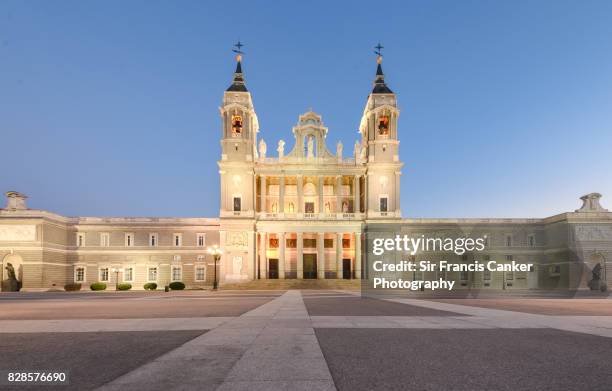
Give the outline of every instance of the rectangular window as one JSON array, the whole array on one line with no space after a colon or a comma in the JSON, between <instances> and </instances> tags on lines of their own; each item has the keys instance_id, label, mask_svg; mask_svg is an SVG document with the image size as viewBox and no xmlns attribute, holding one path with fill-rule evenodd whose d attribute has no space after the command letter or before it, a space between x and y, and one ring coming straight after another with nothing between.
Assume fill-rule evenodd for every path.
<instances>
[{"instance_id":1,"label":"rectangular window","mask_svg":"<svg viewBox=\"0 0 612 391\"><path fill-rule=\"evenodd\" d=\"M303 247L306 248L316 248L316 239L310 239L304 238L303 241Z\"/></svg>"},{"instance_id":2,"label":"rectangular window","mask_svg":"<svg viewBox=\"0 0 612 391\"><path fill-rule=\"evenodd\" d=\"M76 242L78 247L86 246L85 245L85 238L84 233L77 233L77 237Z\"/></svg>"},{"instance_id":3,"label":"rectangular window","mask_svg":"<svg viewBox=\"0 0 612 391\"><path fill-rule=\"evenodd\" d=\"M107 268L101 268L100 271L100 281L103 282L108 282L109 280L109 269Z\"/></svg>"},{"instance_id":4,"label":"rectangular window","mask_svg":"<svg viewBox=\"0 0 612 391\"><path fill-rule=\"evenodd\" d=\"M275 249L279 247L279 239L277 238L270 238L269 241L269 248Z\"/></svg>"},{"instance_id":5,"label":"rectangular window","mask_svg":"<svg viewBox=\"0 0 612 391\"><path fill-rule=\"evenodd\" d=\"M506 255L506 261L508 262L512 262L513 260L513 256L511 255Z\"/></svg>"},{"instance_id":6,"label":"rectangular window","mask_svg":"<svg viewBox=\"0 0 612 391\"><path fill-rule=\"evenodd\" d=\"M233 198L233 211L237 212L241 211L241 197L237 197L235 195Z\"/></svg>"},{"instance_id":7,"label":"rectangular window","mask_svg":"<svg viewBox=\"0 0 612 391\"><path fill-rule=\"evenodd\" d=\"M173 266L172 269L172 281L180 281L182 278L182 268L179 266Z\"/></svg>"},{"instance_id":8,"label":"rectangular window","mask_svg":"<svg viewBox=\"0 0 612 391\"><path fill-rule=\"evenodd\" d=\"M350 249L351 243L350 244L350 239L344 239L343 237L342 242L342 248L345 249Z\"/></svg>"},{"instance_id":9,"label":"rectangular window","mask_svg":"<svg viewBox=\"0 0 612 391\"><path fill-rule=\"evenodd\" d=\"M124 269L124 271L123 280L126 282L132 282L133 280L133 269L132 267L128 267Z\"/></svg>"},{"instance_id":10,"label":"rectangular window","mask_svg":"<svg viewBox=\"0 0 612 391\"><path fill-rule=\"evenodd\" d=\"M492 280L491 279L491 271L487 269L486 268L483 272L483 280L488 281Z\"/></svg>"},{"instance_id":11,"label":"rectangular window","mask_svg":"<svg viewBox=\"0 0 612 391\"><path fill-rule=\"evenodd\" d=\"M553 265L549 266L549 274L552 276L559 276L560 274L561 269L560 265Z\"/></svg>"},{"instance_id":12,"label":"rectangular window","mask_svg":"<svg viewBox=\"0 0 612 391\"><path fill-rule=\"evenodd\" d=\"M134 234L132 233L126 233L125 236L125 245L126 247L130 247L134 246Z\"/></svg>"},{"instance_id":13,"label":"rectangular window","mask_svg":"<svg viewBox=\"0 0 612 391\"><path fill-rule=\"evenodd\" d=\"M333 248L334 239L324 239L324 248Z\"/></svg>"},{"instance_id":14,"label":"rectangular window","mask_svg":"<svg viewBox=\"0 0 612 391\"><path fill-rule=\"evenodd\" d=\"M380 197L380 212L387 212L388 210L388 198L386 197Z\"/></svg>"},{"instance_id":15,"label":"rectangular window","mask_svg":"<svg viewBox=\"0 0 612 391\"><path fill-rule=\"evenodd\" d=\"M108 233L101 233L100 236L100 246L105 247L111 246L110 245L110 234Z\"/></svg>"},{"instance_id":16,"label":"rectangular window","mask_svg":"<svg viewBox=\"0 0 612 391\"><path fill-rule=\"evenodd\" d=\"M206 270L205 266L201 265L197 265L196 267L195 274L195 280L198 281L205 281L206 277Z\"/></svg>"},{"instance_id":17,"label":"rectangular window","mask_svg":"<svg viewBox=\"0 0 612 391\"><path fill-rule=\"evenodd\" d=\"M297 246L297 239L293 239L289 238L290 239L286 239L286 248L296 248Z\"/></svg>"},{"instance_id":18,"label":"rectangular window","mask_svg":"<svg viewBox=\"0 0 612 391\"><path fill-rule=\"evenodd\" d=\"M511 247L512 245L512 236L510 235L506 235L506 245L507 247Z\"/></svg>"},{"instance_id":19,"label":"rectangular window","mask_svg":"<svg viewBox=\"0 0 612 391\"><path fill-rule=\"evenodd\" d=\"M198 233L197 236L197 246L200 247L205 247L205 234L203 233Z\"/></svg>"},{"instance_id":20,"label":"rectangular window","mask_svg":"<svg viewBox=\"0 0 612 391\"><path fill-rule=\"evenodd\" d=\"M305 202L305 213L315 213L314 202Z\"/></svg>"},{"instance_id":21,"label":"rectangular window","mask_svg":"<svg viewBox=\"0 0 612 391\"><path fill-rule=\"evenodd\" d=\"M535 236L533 235L529 235L528 238L528 246L530 247L534 247L535 245Z\"/></svg>"},{"instance_id":22,"label":"rectangular window","mask_svg":"<svg viewBox=\"0 0 612 391\"><path fill-rule=\"evenodd\" d=\"M148 270L148 281L151 282L156 282L157 280L158 272L158 268L156 267L149 267Z\"/></svg>"},{"instance_id":23,"label":"rectangular window","mask_svg":"<svg viewBox=\"0 0 612 391\"><path fill-rule=\"evenodd\" d=\"M156 233L150 233L149 236L149 246L153 247L157 247L159 242L158 239L158 234Z\"/></svg>"},{"instance_id":24,"label":"rectangular window","mask_svg":"<svg viewBox=\"0 0 612 391\"><path fill-rule=\"evenodd\" d=\"M173 244L175 247L179 247L182 246L182 234L180 233L174 233L173 236Z\"/></svg>"},{"instance_id":25,"label":"rectangular window","mask_svg":"<svg viewBox=\"0 0 612 391\"><path fill-rule=\"evenodd\" d=\"M85 281L85 268L83 267L77 267L75 270L75 274L74 278L75 282L79 283Z\"/></svg>"},{"instance_id":26,"label":"rectangular window","mask_svg":"<svg viewBox=\"0 0 612 391\"><path fill-rule=\"evenodd\" d=\"M460 276L461 281L467 281L468 279L468 271L461 271Z\"/></svg>"}]
</instances>

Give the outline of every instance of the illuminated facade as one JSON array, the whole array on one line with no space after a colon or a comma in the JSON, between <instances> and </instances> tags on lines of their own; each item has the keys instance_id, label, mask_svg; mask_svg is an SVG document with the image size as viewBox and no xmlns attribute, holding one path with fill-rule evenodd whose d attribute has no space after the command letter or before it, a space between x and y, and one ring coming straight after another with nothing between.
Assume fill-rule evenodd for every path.
<instances>
[{"instance_id":1,"label":"illuminated facade","mask_svg":"<svg viewBox=\"0 0 612 391\"><path fill-rule=\"evenodd\" d=\"M487 251L476 256L503 262L532 262L540 265L532 271L510 275L491 273L473 276L460 273L444 276L458 281L457 287L504 289L553 288L568 285L568 270L580 263L592 269L597 263L603 268L603 279L612 280L612 214L599 205L600 195L593 193L583 197L583 207L576 211L541 219L402 219L400 204L400 180L403 163L399 159L398 109L396 96L387 85L379 56L373 88L368 98L359 127L360 139L347 149L339 142L331 152L326 143L328 133L321 116L311 111L302 114L293 128L293 148L285 152L285 140L274 143L275 154L271 154L261 132L251 95L246 86L239 55L232 83L224 93L221 108L220 207L219 218L129 218L66 217L45 211L27 209L24 195L8 191L6 208L0 210L0 260L4 279L8 262L13 265L25 290L61 289L65 284L77 282L87 285L97 281L107 282L110 290L118 282L130 282L135 289L142 289L145 283L156 282L160 288L173 281L182 281L190 288L205 288L212 284L213 257L205 250L215 243L224 251L218 269L221 284L262 279L362 279L365 234L369 230L396 225L402 232L411 234L440 235L458 228L465 234L486 234L489 239Z\"/></svg>"}]
</instances>

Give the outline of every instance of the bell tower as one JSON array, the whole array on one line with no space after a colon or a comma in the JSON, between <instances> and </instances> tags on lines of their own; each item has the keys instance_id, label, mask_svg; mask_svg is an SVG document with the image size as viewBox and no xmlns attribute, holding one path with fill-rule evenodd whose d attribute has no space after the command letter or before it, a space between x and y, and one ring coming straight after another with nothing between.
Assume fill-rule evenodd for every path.
<instances>
[{"instance_id":1,"label":"bell tower","mask_svg":"<svg viewBox=\"0 0 612 391\"><path fill-rule=\"evenodd\" d=\"M237 53L236 58L236 68L232 83L224 93L223 104L220 108L220 112L222 119L222 161L252 161L256 153L255 145L256 137L259 127L257 116L254 109L250 92L246 88L244 77L242 70L242 56L243 52L239 49L243 46L239 41L234 50Z\"/></svg>"},{"instance_id":2,"label":"bell tower","mask_svg":"<svg viewBox=\"0 0 612 391\"><path fill-rule=\"evenodd\" d=\"M236 54L236 67L231 85L224 92L222 105L219 109L222 121L221 150L221 158L218 162L220 178L220 236L219 243L223 252L219 268L221 284L230 281L240 281L254 278L255 273L254 247L255 227L254 166L257 155L256 148L256 141L259 124L253 105L251 95L246 86L242 68L242 43L238 42L233 50Z\"/></svg>"},{"instance_id":3,"label":"bell tower","mask_svg":"<svg viewBox=\"0 0 612 391\"><path fill-rule=\"evenodd\" d=\"M252 102L251 95L246 87L242 70L242 45L239 41L235 46L236 60L236 68L232 82L224 93L223 104L220 108L220 114L222 118L222 137L221 142L222 152L219 164L221 179L221 202L220 208L221 216L230 216L234 218L252 217L254 213L254 199L253 194L254 182L254 164L256 137L259 128L258 121Z\"/></svg>"},{"instance_id":4,"label":"bell tower","mask_svg":"<svg viewBox=\"0 0 612 391\"><path fill-rule=\"evenodd\" d=\"M400 199L400 181L401 169L403 164L399 159L398 119L399 115L396 96L391 89L387 86L382 68L382 47L379 43L376 47L377 61L377 68L372 91L369 96L361 119L359 131L361 135L362 149L366 152L361 155L366 160L367 170L367 218L401 218Z\"/></svg>"}]
</instances>

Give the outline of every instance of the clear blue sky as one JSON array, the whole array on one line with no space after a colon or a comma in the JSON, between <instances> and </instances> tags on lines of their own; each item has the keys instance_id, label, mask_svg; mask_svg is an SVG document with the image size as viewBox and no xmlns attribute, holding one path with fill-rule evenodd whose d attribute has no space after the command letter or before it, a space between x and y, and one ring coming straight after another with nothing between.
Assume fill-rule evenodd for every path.
<instances>
[{"instance_id":1,"label":"clear blue sky","mask_svg":"<svg viewBox=\"0 0 612 391\"><path fill-rule=\"evenodd\" d=\"M374 45L380 40L385 46L384 68L389 86L397 93L401 110L400 122L401 158L405 163L402 179L402 209L405 217L541 217L579 208L577 197L591 191L603 192L602 204L612 210L612 1L502 1L302 2L275 2L273 7L254 1L41 1L1 0L0 5L0 139L2 159L0 190L17 190L30 195L29 206L68 215L105 216L218 216L219 181L216 162L220 154L220 119L217 111L235 65L230 46L239 38L246 43L243 69L260 121L261 133L270 146L282 137L292 145L291 129L299 114L312 107L329 127L328 144L333 151L336 140L352 145L375 70Z\"/></svg>"}]
</instances>

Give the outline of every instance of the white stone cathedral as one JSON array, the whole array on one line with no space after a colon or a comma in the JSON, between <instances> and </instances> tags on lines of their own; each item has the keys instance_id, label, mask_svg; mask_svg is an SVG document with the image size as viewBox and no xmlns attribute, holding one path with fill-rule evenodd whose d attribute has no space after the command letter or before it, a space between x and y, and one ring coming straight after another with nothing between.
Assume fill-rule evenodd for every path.
<instances>
[{"instance_id":1,"label":"white stone cathedral","mask_svg":"<svg viewBox=\"0 0 612 391\"><path fill-rule=\"evenodd\" d=\"M259 125L251 95L246 86L239 53L232 83L224 93L221 109L220 207L219 218L66 217L48 211L28 209L25 195L14 191L7 192L7 205L0 212L0 281L9 278L8 264L24 290L63 289L65 284L81 283L86 290L93 282L103 282L112 290L118 282L130 283L134 289L143 289L145 283L156 283L159 289L172 282L182 281L188 288L208 288L217 277L221 285L266 279L365 279L366 235L386 231L418 236L487 236L486 252L457 256L446 254L422 254L430 260L443 259L456 262L486 261L531 263L536 265L527 272L451 273L406 276L410 279L443 278L456 281L459 288L474 289L588 289L592 274L599 273L602 283L612 283L612 214L599 205L600 194L593 193L582 196L583 205L579 209L544 218L507 219L503 218L449 219L403 218L400 206L400 183L402 164L399 158L398 110L396 96L386 84L379 55L373 88L370 93L360 123L360 139L351 146L335 145L335 152L329 151L326 141L328 131L319 115L311 111L302 114L293 128L294 148L286 153L284 139L268 146ZM217 269L212 255L208 250L213 245L223 251Z\"/></svg>"},{"instance_id":2,"label":"white stone cathedral","mask_svg":"<svg viewBox=\"0 0 612 391\"><path fill-rule=\"evenodd\" d=\"M365 221L400 219L400 179L402 164L399 159L397 124L399 113L395 94L386 85L379 55L374 87L368 99L360 124L361 139L357 141L347 157L343 156L343 145L338 143L333 154L326 145L328 130L323 124L321 116L311 111L302 114L293 130L294 148L286 153L284 140L278 141L275 156L271 156L259 126L251 95L245 83L239 54L233 82L225 92L221 112L223 126L221 159L218 163L221 177L221 204L220 217L221 247L225 250L226 258L223 273L226 280L244 280L262 278L319 278L361 278L361 237Z\"/></svg>"}]
</instances>

